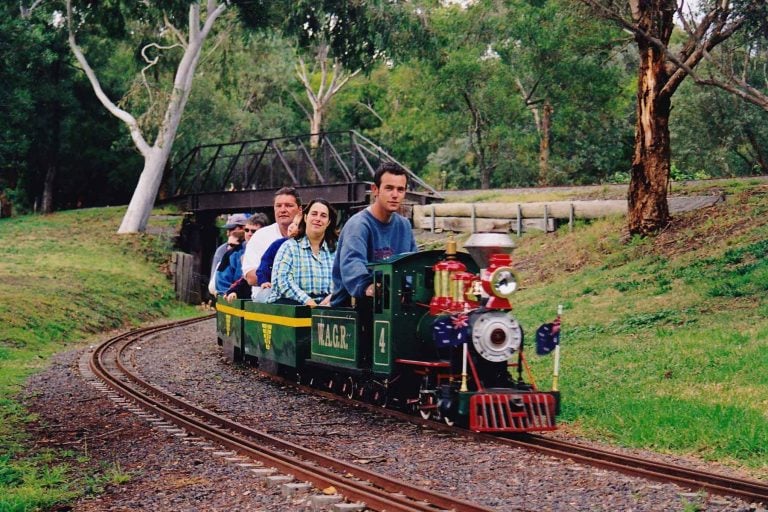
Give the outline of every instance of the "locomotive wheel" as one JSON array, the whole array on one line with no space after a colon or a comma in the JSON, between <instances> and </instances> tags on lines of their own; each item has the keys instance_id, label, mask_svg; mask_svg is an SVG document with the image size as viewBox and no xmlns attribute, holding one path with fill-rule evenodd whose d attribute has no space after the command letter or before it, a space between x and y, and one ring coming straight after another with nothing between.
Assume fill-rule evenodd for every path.
<instances>
[{"instance_id":1,"label":"locomotive wheel","mask_svg":"<svg viewBox=\"0 0 768 512\"><path fill-rule=\"evenodd\" d=\"M345 381L341 388L341 394L347 398L352 400L355 396L358 386L354 379L350 375Z\"/></svg>"},{"instance_id":2,"label":"locomotive wheel","mask_svg":"<svg viewBox=\"0 0 768 512\"><path fill-rule=\"evenodd\" d=\"M364 384L358 384L357 389L355 395L356 399L365 402L369 401L368 400L368 395L367 397L368 389L367 385L363 383Z\"/></svg>"},{"instance_id":3,"label":"locomotive wheel","mask_svg":"<svg viewBox=\"0 0 768 512\"><path fill-rule=\"evenodd\" d=\"M455 425L455 421L450 417L446 415L446 416L443 417L443 419L446 425L451 426L451 427Z\"/></svg>"},{"instance_id":4,"label":"locomotive wheel","mask_svg":"<svg viewBox=\"0 0 768 512\"><path fill-rule=\"evenodd\" d=\"M374 400L375 391L378 389L372 381L366 381L359 386L358 395L359 399L366 403L373 404L375 403Z\"/></svg>"},{"instance_id":5,"label":"locomotive wheel","mask_svg":"<svg viewBox=\"0 0 768 512\"><path fill-rule=\"evenodd\" d=\"M377 387L377 388L373 390L372 397L372 403L381 407L386 408L388 405L388 399L387 390L381 387Z\"/></svg>"},{"instance_id":6,"label":"locomotive wheel","mask_svg":"<svg viewBox=\"0 0 768 512\"><path fill-rule=\"evenodd\" d=\"M431 393L422 393L420 397L419 404L419 412L422 418L426 420L430 419L435 411L436 401L435 395Z\"/></svg>"}]
</instances>

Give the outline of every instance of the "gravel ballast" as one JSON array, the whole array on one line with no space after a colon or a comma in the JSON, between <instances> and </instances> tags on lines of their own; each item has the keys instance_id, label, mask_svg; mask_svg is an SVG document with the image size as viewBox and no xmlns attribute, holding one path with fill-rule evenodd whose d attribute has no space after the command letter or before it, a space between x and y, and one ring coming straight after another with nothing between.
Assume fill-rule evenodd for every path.
<instances>
[{"instance_id":1,"label":"gravel ballast","mask_svg":"<svg viewBox=\"0 0 768 512\"><path fill-rule=\"evenodd\" d=\"M242 423L321 452L362 465L369 469L500 511L539 510L564 511L659 511L663 510L764 511L762 507L729 497L709 496L670 485L653 482L500 445L492 445L390 419L374 411L355 408L321 397L306 395L267 380L251 368L228 364L216 342L215 322L211 320L159 335L133 349L132 357L148 380L194 403ZM167 511L214 510L253 510L276 511L309 510L311 493L301 492L289 497L218 447L203 447L186 442L111 401L81 376L78 366L84 350L59 354L49 369L31 379L25 393L25 403L39 418L29 429L36 446L64 448L87 454L87 463L106 476L100 492L75 502L74 510L93 511L162 510ZM125 482L113 475L129 475Z\"/></svg>"}]
</instances>

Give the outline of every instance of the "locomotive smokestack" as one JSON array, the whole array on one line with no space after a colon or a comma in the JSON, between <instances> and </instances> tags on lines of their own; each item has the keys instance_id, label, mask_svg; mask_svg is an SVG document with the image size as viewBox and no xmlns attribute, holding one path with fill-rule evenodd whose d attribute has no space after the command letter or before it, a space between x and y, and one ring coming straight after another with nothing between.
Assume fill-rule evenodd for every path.
<instances>
[{"instance_id":1,"label":"locomotive smokestack","mask_svg":"<svg viewBox=\"0 0 768 512\"><path fill-rule=\"evenodd\" d=\"M511 237L505 233L474 233L463 246L469 253L480 268L487 268L489 264L489 259L492 254L511 254L515 246Z\"/></svg>"}]
</instances>

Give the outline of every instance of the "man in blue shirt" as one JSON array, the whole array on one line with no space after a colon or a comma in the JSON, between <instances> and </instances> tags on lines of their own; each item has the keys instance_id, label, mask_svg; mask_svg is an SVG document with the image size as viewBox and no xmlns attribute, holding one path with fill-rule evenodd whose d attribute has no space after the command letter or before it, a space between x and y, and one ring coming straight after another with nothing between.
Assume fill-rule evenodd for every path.
<instances>
[{"instance_id":1,"label":"man in blue shirt","mask_svg":"<svg viewBox=\"0 0 768 512\"><path fill-rule=\"evenodd\" d=\"M378 261L397 254L415 252L417 248L409 221L398 213L406 192L408 175L402 167L391 162L381 164L375 174L371 192L375 199L370 206L354 215L345 223L340 235L332 272L333 286L332 306L347 306L351 304L351 298L373 297L374 292L371 273L366 265L371 262Z\"/></svg>"}]
</instances>

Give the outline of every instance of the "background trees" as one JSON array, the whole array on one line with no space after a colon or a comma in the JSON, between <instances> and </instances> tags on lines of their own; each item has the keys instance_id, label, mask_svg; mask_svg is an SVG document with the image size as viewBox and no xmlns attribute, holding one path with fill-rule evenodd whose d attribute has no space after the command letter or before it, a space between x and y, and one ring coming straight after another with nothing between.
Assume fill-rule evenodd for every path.
<instances>
[{"instance_id":1,"label":"background trees","mask_svg":"<svg viewBox=\"0 0 768 512\"><path fill-rule=\"evenodd\" d=\"M635 43L624 30L629 26L599 22L574 0L477 0L464 8L435 1L350 3L335 1L268 2L247 0L225 10L206 43L169 158L177 159L197 144L307 133L310 105L306 98L307 85L316 92L321 76L310 69L318 48L326 46L329 66L336 62L348 73L361 70L322 105L322 128L329 130L356 129L375 139L435 187L466 188L602 182L626 178L633 167L633 134L639 65L653 53L671 78L685 53L699 57L694 76L669 99L668 138L675 150L660 174L664 187L671 168L679 176L724 176L766 172L766 121L760 99L766 92L765 24L760 21L759 1L737 0L729 13L743 16L737 35L708 48L694 30L704 18L688 17L689 24L668 25L669 43L640 49L641 25L630 18L629 4L591 1L594 6L621 8L615 13L635 30ZM123 127L100 106L53 23L56 4L44 2L23 19L17 6L5 7L0 34L2 134L0 141L0 187L9 190L20 207L42 206L46 181L54 208L125 202L137 182L142 158ZM151 139L159 134L166 111L156 107L169 102L176 70L184 52L179 48L161 50L149 43L171 46L179 40L173 31L187 24L189 2L167 1L153 4L157 9L107 2L91 13L77 35L106 95L120 111L133 112L138 127ZM726 91L738 86L754 99L749 105ZM299 57L307 64L303 82L295 73ZM719 81L719 88L698 85ZM646 166L652 159L634 156ZM650 213L652 227L660 216ZM141 72L156 57L160 60Z\"/></svg>"},{"instance_id":2,"label":"background trees","mask_svg":"<svg viewBox=\"0 0 768 512\"><path fill-rule=\"evenodd\" d=\"M765 13L765 2L761 0L706 0L699 3L698 12L686 11L686 3L682 0L629 0L626 5L609 0L580 0L600 15L615 22L633 35L639 54L637 89L637 115L635 127L635 139L628 196L629 207L628 224L630 233L644 235L652 234L665 227L669 220L667 194L671 165L671 149L669 123L673 96L686 77L690 76L698 83L716 85L737 93L742 87L747 97L758 98L762 95L750 86L744 77L736 77L731 70L718 66L713 59L709 64L726 76L724 80L713 78L705 79L698 76L697 66L725 41L749 27L760 30L768 23L756 16ZM674 48L671 43L676 18L686 30Z\"/></svg>"},{"instance_id":3,"label":"background trees","mask_svg":"<svg viewBox=\"0 0 768 512\"><path fill-rule=\"evenodd\" d=\"M0 190L12 199L17 210L34 209L45 212L58 208L125 203L129 197L124 191L124 177L139 163L132 153L112 144L122 136L120 130L97 104L87 84L73 66L73 59L66 42L66 35L51 28L51 11L43 4L22 16L18 4L0 6L0 164ZM108 41L99 53L106 56L111 48Z\"/></svg>"}]
</instances>

